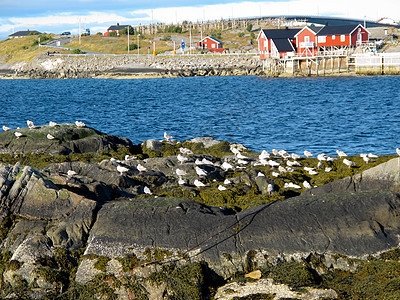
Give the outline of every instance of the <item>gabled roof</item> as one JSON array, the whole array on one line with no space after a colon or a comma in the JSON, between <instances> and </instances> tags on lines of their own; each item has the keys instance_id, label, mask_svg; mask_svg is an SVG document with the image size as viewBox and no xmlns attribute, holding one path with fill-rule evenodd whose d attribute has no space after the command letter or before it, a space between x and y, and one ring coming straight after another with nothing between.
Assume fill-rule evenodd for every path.
<instances>
[{"instance_id":1,"label":"gabled roof","mask_svg":"<svg viewBox=\"0 0 400 300\"><path fill-rule=\"evenodd\" d=\"M112 25L106 30L110 31L117 30L122 30L128 27L128 26L131 27L133 26L129 25L119 25L117 22L117 25Z\"/></svg>"},{"instance_id":2,"label":"gabled roof","mask_svg":"<svg viewBox=\"0 0 400 300\"><path fill-rule=\"evenodd\" d=\"M320 36L337 35L345 35L350 34L360 26L363 27L359 24L355 25L345 25L333 26L327 25L322 28L322 29L316 34Z\"/></svg>"},{"instance_id":3,"label":"gabled roof","mask_svg":"<svg viewBox=\"0 0 400 300\"><path fill-rule=\"evenodd\" d=\"M222 44L222 41L220 41L217 39L211 36L207 36L205 37L198 42L201 42L207 38L214 40L216 43L221 44Z\"/></svg>"},{"instance_id":4,"label":"gabled roof","mask_svg":"<svg viewBox=\"0 0 400 300\"><path fill-rule=\"evenodd\" d=\"M294 36L302 29L291 29L285 28L287 29L269 29L271 30L263 29L261 30L267 39L283 39L294 38Z\"/></svg>"},{"instance_id":5,"label":"gabled roof","mask_svg":"<svg viewBox=\"0 0 400 300\"><path fill-rule=\"evenodd\" d=\"M279 53L280 52L288 52L295 51L295 50L292 43L289 39L274 39L272 40L276 47Z\"/></svg>"},{"instance_id":6,"label":"gabled roof","mask_svg":"<svg viewBox=\"0 0 400 300\"><path fill-rule=\"evenodd\" d=\"M296 33L295 37L300 34L300 33L306 29L307 29L313 33L314 35L318 35L316 34L324 27L316 26L306 26L304 27Z\"/></svg>"},{"instance_id":7,"label":"gabled roof","mask_svg":"<svg viewBox=\"0 0 400 300\"><path fill-rule=\"evenodd\" d=\"M9 37L19 37L33 35L39 34L41 33L35 30L31 31L29 30L25 30L27 31L18 31L14 33L9 35Z\"/></svg>"}]
</instances>

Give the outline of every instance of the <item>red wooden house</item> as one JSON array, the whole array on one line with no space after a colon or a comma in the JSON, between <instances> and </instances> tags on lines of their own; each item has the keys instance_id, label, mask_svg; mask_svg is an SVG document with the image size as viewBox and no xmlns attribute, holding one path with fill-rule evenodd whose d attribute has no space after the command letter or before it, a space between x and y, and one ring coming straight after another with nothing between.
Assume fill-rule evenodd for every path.
<instances>
[{"instance_id":1,"label":"red wooden house","mask_svg":"<svg viewBox=\"0 0 400 300\"><path fill-rule=\"evenodd\" d=\"M360 24L356 25L347 25L333 26L327 25L321 28L315 27L305 27L296 34L296 40L297 54L300 56L311 56L315 55L319 52L336 50L341 49L345 50L356 47L368 42L369 38L369 32Z\"/></svg>"},{"instance_id":2,"label":"red wooden house","mask_svg":"<svg viewBox=\"0 0 400 300\"><path fill-rule=\"evenodd\" d=\"M115 32L118 37L121 30L128 28L127 27L134 29L129 25L121 25L118 23L115 25L110 26L107 30L103 35L108 37L111 32Z\"/></svg>"},{"instance_id":3,"label":"red wooden house","mask_svg":"<svg viewBox=\"0 0 400 300\"><path fill-rule=\"evenodd\" d=\"M207 36L205 37L197 43L197 47L199 47L203 49L207 49L214 52L222 52L226 49L224 48L223 47L223 43L217 39L211 36Z\"/></svg>"},{"instance_id":4,"label":"red wooden house","mask_svg":"<svg viewBox=\"0 0 400 300\"><path fill-rule=\"evenodd\" d=\"M258 41L258 49L260 53L260 59L273 58L283 58L281 57L292 55L296 53L294 41L295 41L295 35L300 29L287 29L274 29L268 30L262 29L259 34L257 39Z\"/></svg>"}]
</instances>

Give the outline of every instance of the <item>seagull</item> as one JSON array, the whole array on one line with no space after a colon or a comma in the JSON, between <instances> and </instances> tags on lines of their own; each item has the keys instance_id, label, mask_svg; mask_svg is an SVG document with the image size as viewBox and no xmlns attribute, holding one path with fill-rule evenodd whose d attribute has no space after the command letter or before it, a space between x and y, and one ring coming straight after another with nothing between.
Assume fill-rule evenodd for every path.
<instances>
[{"instance_id":1,"label":"seagull","mask_svg":"<svg viewBox=\"0 0 400 300\"><path fill-rule=\"evenodd\" d=\"M313 188L312 187L308 181L304 181L303 184L304 188L309 189Z\"/></svg>"},{"instance_id":2,"label":"seagull","mask_svg":"<svg viewBox=\"0 0 400 300\"><path fill-rule=\"evenodd\" d=\"M241 153L240 152L234 145L230 145L230 150L233 154L237 155Z\"/></svg>"},{"instance_id":3,"label":"seagull","mask_svg":"<svg viewBox=\"0 0 400 300\"><path fill-rule=\"evenodd\" d=\"M190 150L191 149L181 147L179 149L181 153L185 155L190 155L194 153Z\"/></svg>"},{"instance_id":4,"label":"seagull","mask_svg":"<svg viewBox=\"0 0 400 300\"><path fill-rule=\"evenodd\" d=\"M227 190L227 188L221 185L218 185L218 189L219 191L223 191Z\"/></svg>"},{"instance_id":5,"label":"seagull","mask_svg":"<svg viewBox=\"0 0 400 300\"><path fill-rule=\"evenodd\" d=\"M203 169L202 169L197 166L195 168L197 175L201 177L202 176L207 176L208 172Z\"/></svg>"},{"instance_id":6,"label":"seagull","mask_svg":"<svg viewBox=\"0 0 400 300\"><path fill-rule=\"evenodd\" d=\"M29 120L27 120L27 124L30 129L36 128L35 127L34 122L33 122Z\"/></svg>"},{"instance_id":7,"label":"seagull","mask_svg":"<svg viewBox=\"0 0 400 300\"><path fill-rule=\"evenodd\" d=\"M231 163L225 162L221 165L221 167L223 170L228 171L229 169L233 169L234 168L233 165L229 164Z\"/></svg>"},{"instance_id":8,"label":"seagull","mask_svg":"<svg viewBox=\"0 0 400 300\"><path fill-rule=\"evenodd\" d=\"M235 156L239 159L247 159L248 157L244 155L243 155L240 153L239 153Z\"/></svg>"},{"instance_id":9,"label":"seagull","mask_svg":"<svg viewBox=\"0 0 400 300\"><path fill-rule=\"evenodd\" d=\"M78 127L85 127L86 126L84 122L80 121L75 121L75 125Z\"/></svg>"},{"instance_id":10,"label":"seagull","mask_svg":"<svg viewBox=\"0 0 400 300\"><path fill-rule=\"evenodd\" d=\"M310 175L316 175L319 173L315 172L317 171L311 170L309 172Z\"/></svg>"},{"instance_id":11,"label":"seagull","mask_svg":"<svg viewBox=\"0 0 400 300\"><path fill-rule=\"evenodd\" d=\"M130 161L138 158L135 156L131 156L127 154L126 156L125 154L124 161Z\"/></svg>"},{"instance_id":12,"label":"seagull","mask_svg":"<svg viewBox=\"0 0 400 300\"><path fill-rule=\"evenodd\" d=\"M290 188L301 189L301 186L298 185L291 182L290 183L286 183L284 184L284 188Z\"/></svg>"},{"instance_id":13,"label":"seagull","mask_svg":"<svg viewBox=\"0 0 400 300\"><path fill-rule=\"evenodd\" d=\"M194 185L197 187L203 187L206 185L200 181L196 179L195 181L194 179Z\"/></svg>"},{"instance_id":14,"label":"seagull","mask_svg":"<svg viewBox=\"0 0 400 300\"><path fill-rule=\"evenodd\" d=\"M186 184L186 180L185 180L181 178L178 179L178 184L181 185L182 185Z\"/></svg>"},{"instance_id":15,"label":"seagull","mask_svg":"<svg viewBox=\"0 0 400 300\"><path fill-rule=\"evenodd\" d=\"M123 166L118 165L117 167L117 171L120 172L120 176L122 176L124 172L130 171L129 170L129 169Z\"/></svg>"},{"instance_id":16,"label":"seagull","mask_svg":"<svg viewBox=\"0 0 400 300\"><path fill-rule=\"evenodd\" d=\"M168 142L172 139L174 138L170 135L168 135L165 131L164 133L164 137L167 142Z\"/></svg>"},{"instance_id":17,"label":"seagull","mask_svg":"<svg viewBox=\"0 0 400 300\"><path fill-rule=\"evenodd\" d=\"M139 163L136 168L137 168L137 170L141 173L147 170L148 169Z\"/></svg>"},{"instance_id":18,"label":"seagull","mask_svg":"<svg viewBox=\"0 0 400 300\"><path fill-rule=\"evenodd\" d=\"M308 158L315 155L312 154L312 153L306 150L304 151L304 155Z\"/></svg>"},{"instance_id":19,"label":"seagull","mask_svg":"<svg viewBox=\"0 0 400 300\"><path fill-rule=\"evenodd\" d=\"M398 148L396 148L396 152L400 157L400 149Z\"/></svg>"},{"instance_id":20,"label":"seagull","mask_svg":"<svg viewBox=\"0 0 400 300\"><path fill-rule=\"evenodd\" d=\"M327 167L325 168L325 172L330 172L332 169L333 168Z\"/></svg>"},{"instance_id":21,"label":"seagull","mask_svg":"<svg viewBox=\"0 0 400 300\"><path fill-rule=\"evenodd\" d=\"M71 177L77 174L78 173L72 170L68 170L67 173L68 177Z\"/></svg>"},{"instance_id":22,"label":"seagull","mask_svg":"<svg viewBox=\"0 0 400 300\"><path fill-rule=\"evenodd\" d=\"M278 169L280 173L284 173L288 171L284 168L285 167L280 166L279 165Z\"/></svg>"},{"instance_id":23,"label":"seagull","mask_svg":"<svg viewBox=\"0 0 400 300\"><path fill-rule=\"evenodd\" d=\"M271 175L275 177L278 177L280 174L276 172L272 172Z\"/></svg>"},{"instance_id":24,"label":"seagull","mask_svg":"<svg viewBox=\"0 0 400 300\"><path fill-rule=\"evenodd\" d=\"M332 157L328 157L325 159L329 162L331 162L337 160L337 158Z\"/></svg>"},{"instance_id":25,"label":"seagull","mask_svg":"<svg viewBox=\"0 0 400 300\"><path fill-rule=\"evenodd\" d=\"M197 165L203 165L204 164L201 160L197 159L195 161L196 166Z\"/></svg>"},{"instance_id":26,"label":"seagull","mask_svg":"<svg viewBox=\"0 0 400 300\"><path fill-rule=\"evenodd\" d=\"M257 177L265 177L265 176L262 172L258 172Z\"/></svg>"},{"instance_id":27,"label":"seagull","mask_svg":"<svg viewBox=\"0 0 400 300\"><path fill-rule=\"evenodd\" d=\"M182 176L187 175L187 172L184 170L178 168L176 169L176 173L178 176Z\"/></svg>"},{"instance_id":28,"label":"seagull","mask_svg":"<svg viewBox=\"0 0 400 300\"><path fill-rule=\"evenodd\" d=\"M314 170L314 168L308 167L304 167L304 170L309 172L310 171Z\"/></svg>"},{"instance_id":29,"label":"seagull","mask_svg":"<svg viewBox=\"0 0 400 300\"><path fill-rule=\"evenodd\" d=\"M342 151L338 150L336 150L337 155L338 153L339 158L345 157L348 155Z\"/></svg>"},{"instance_id":30,"label":"seagull","mask_svg":"<svg viewBox=\"0 0 400 300\"><path fill-rule=\"evenodd\" d=\"M110 159L111 162L120 163L121 161L116 159L112 157Z\"/></svg>"},{"instance_id":31,"label":"seagull","mask_svg":"<svg viewBox=\"0 0 400 300\"><path fill-rule=\"evenodd\" d=\"M50 121L49 124L49 126L54 127L58 125L56 122Z\"/></svg>"},{"instance_id":32,"label":"seagull","mask_svg":"<svg viewBox=\"0 0 400 300\"><path fill-rule=\"evenodd\" d=\"M380 156L376 155L375 155L371 153L369 153L368 156L370 158L377 158Z\"/></svg>"},{"instance_id":33,"label":"seagull","mask_svg":"<svg viewBox=\"0 0 400 300\"><path fill-rule=\"evenodd\" d=\"M297 159L301 158L301 156L295 153L292 153L291 156L293 160L297 160Z\"/></svg>"},{"instance_id":34,"label":"seagull","mask_svg":"<svg viewBox=\"0 0 400 300\"><path fill-rule=\"evenodd\" d=\"M182 164L186 161L188 160L188 158L180 154L178 154L177 157L178 161Z\"/></svg>"},{"instance_id":35,"label":"seagull","mask_svg":"<svg viewBox=\"0 0 400 300\"><path fill-rule=\"evenodd\" d=\"M350 166L355 166L356 164L352 161L345 159L344 158L343 163L345 164L350 168L352 167Z\"/></svg>"},{"instance_id":36,"label":"seagull","mask_svg":"<svg viewBox=\"0 0 400 300\"><path fill-rule=\"evenodd\" d=\"M11 129L11 128L4 125L3 125L2 129L5 131L7 131Z\"/></svg>"},{"instance_id":37,"label":"seagull","mask_svg":"<svg viewBox=\"0 0 400 300\"><path fill-rule=\"evenodd\" d=\"M225 179L224 182L225 185L231 184L231 181L229 179Z\"/></svg>"},{"instance_id":38,"label":"seagull","mask_svg":"<svg viewBox=\"0 0 400 300\"><path fill-rule=\"evenodd\" d=\"M288 160L287 159L286 164L291 167L292 166L301 166L301 164L299 162L295 161L293 161L293 162Z\"/></svg>"},{"instance_id":39,"label":"seagull","mask_svg":"<svg viewBox=\"0 0 400 300\"><path fill-rule=\"evenodd\" d=\"M326 161L327 159L326 155L324 153L320 153L322 154L317 155L317 159L320 161Z\"/></svg>"},{"instance_id":40,"label":"seagull","mask_svg":"<svg viewBox=\"0 0 400 300\"><path fill-rule=\"evenodd\" d=\"M272 160L269 160L268 163L271 167L275 167L281 165L279 163Z\"/></svg>"},{"instance_id":41,"label":"seagull","mask_svg":"<svg viewBox=\"0 0 400 300\"><path fill-rule=\"evenodd\" d=\"M372 159L367 156L364 156L363 159L366 163L367 164L370 162L372 162Z\"/></svg>"},{"instance_id":42,"label":"seagull","mask_svg":"<svg viewBox=\"0 0 400 300\"><path fill-rule=\"evenodd\" d=\"M317 165L317 168L320 168L318 169L322 168L323 165L322 164L320 160Z\"/></svg>"},{"instance_id":43,"label":"seagull","mask_svg":"<svg viewBox=\"0 0 400 300\"><path fill-rule=\"evenodd\" d=\"M272 149L272 152L276 157L279 153L277 149Z\"/></svg>"},{"instance_id":44,"label":"seagull","mask_svg":"<svg viewBox=\"0 0 400 300\"><path fill-rule=\"evenodd\" d=\"M15 132L14 135L15 135L18 140L23 134L19 132Z\"/></svg>"},{"instance_id":45,"label":"seagull","mask_svg":"<svg viewBox=\"0 0 400 300\"><path fill-rule=\"evenodd\" d=\"M273 186L272 184L268 184L267 189L268 194L271 195L273 191L274 191Z\"/></svg>"},{"instance_id":46,"label":"seagull","mask_svg":"<svg viewBox=\"0 0 400 300\"><path fill-rule=\"evenodd\" d=\"M241 159L240 158L237 162L240 164L244 164L242 165L248 164L248 161Z\"/></svg>"},{"instance_id":47,"label":"seagull","mask_svg":"<svg viewBox=\"0 0 400 300\"><path fill-rule=\"evenodd\" d=\"M56 138L52 135L50 134L49 134L47 134L47 139L52 140Z\"/></svg>"},{"instance_id":48,"label":"seagull","mask_svg":"<svg viewBox=\"0 0 400 300\"><path fill-rule=\"evenodd\" d=\"M145 186L144 189L144 193L150 195L152 195L152 193L149 187Z\"/></svg>"},{"instance_id":49,"label":"seagull","mask_svg":"<svg viewBox=\"0 0 400 300\"><path fill-rule=\"evenodd\" d=\"M263 150L259 156L259 159L262 160L269 158L270 158L270 154L265 150Z\"/></svg>"}]
</instances>

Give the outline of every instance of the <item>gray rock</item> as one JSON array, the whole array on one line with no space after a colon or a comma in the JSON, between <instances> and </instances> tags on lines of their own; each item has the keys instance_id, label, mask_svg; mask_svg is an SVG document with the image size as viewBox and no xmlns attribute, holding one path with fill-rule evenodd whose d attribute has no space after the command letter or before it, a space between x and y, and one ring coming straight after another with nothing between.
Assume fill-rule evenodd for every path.
<instances>
[{"instance_id":1,"label":"gray rock","mask_svg":"<svg viewBox=\"0 0 400 300\"><path fill-rule=\"evenodd\" d=\"M214 138L210 137L199 137L191 139L190 138L189 142L196 143L202 143L204 147L204 148L208 148L216 145L220 143L222 141L215 140Z\"/></svg>"}]
</instances>

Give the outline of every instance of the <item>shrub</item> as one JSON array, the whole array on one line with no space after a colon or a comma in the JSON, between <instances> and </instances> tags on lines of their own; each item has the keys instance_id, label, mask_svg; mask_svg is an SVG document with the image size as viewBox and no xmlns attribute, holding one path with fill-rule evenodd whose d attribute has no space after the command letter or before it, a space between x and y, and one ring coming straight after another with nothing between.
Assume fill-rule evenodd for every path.
<instances>
[{"instance_id":1,"label":"shrub","mask_svg":"<svg viewBox=\"0 0 400 300\"><path fill-rule=\"evenodd\" d=\"M239 37L243 37L244 35L243 31L242 33L241 31L238 35Z\"/></svg>"},{"instance_id":2,"label":"shrub","mask_svg":"<svg viewBox=\"0 0 400 300\"><path fill-rule=\"evenodd\" d=\"M134 50L138 49L138 48L137 44L133 43L132 42L129 46L129 50Z\"/></svg>"},{"instance_id":3,"label":"shrub","mask_svg":"<svg viewBox=\"0 0 400 300\"><path fill-rule=\"evenodd\" d=\"M72 54L83 54L83 51L77 48L72 50Z\"/></svg>"},{"instance_id":4,"label":"shrub","mask_svg":"<svg viewBox=\"0 0 400 300\"><path fill-rule=\"evenodd\" d=\"M250 32L251 32L251 31L253 27L253 25L252 24L248 24L246 28L247 31Z\"/></svg>"}]
</instances>

